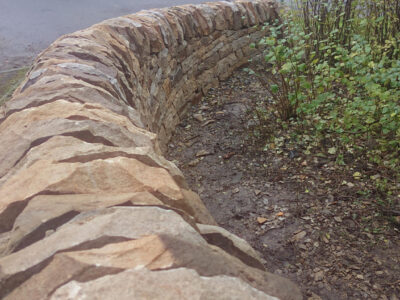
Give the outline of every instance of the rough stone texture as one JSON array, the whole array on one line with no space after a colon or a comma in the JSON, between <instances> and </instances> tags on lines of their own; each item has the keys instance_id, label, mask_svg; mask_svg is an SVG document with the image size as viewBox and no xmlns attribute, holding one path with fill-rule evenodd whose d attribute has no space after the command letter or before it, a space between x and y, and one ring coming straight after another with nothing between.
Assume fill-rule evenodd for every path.
<instances>
[{"instance_id":1,"label":"rough stone texture","mask_svg":"<svg viewBox=\"0 0 400 300\"><path fill-rule=\"evenodd\" d=\"M179 268L177 269L164 271L132 270L125 271L115 275L109 275L102 278L83 283L81 282L72 281L56 290L51 298L52 300L67 299L119 299L123 300L138 299L155 299L159 300L192 299L198 300L202 299L241 300L246 299L251 300L255 299L266 300L277 300L278 298L269 296L253 288L244 282L232 277L224 276L204 277L200 276L193 270ZM160 282L163 284L160 289ZM126 282L133 283L127 285Z\"/></svg>"},{"instance_id":2,"label":"rough stone texture","mask_svg":"<svg viewBox=\"0 0 400 300\"><path fill-rule=\"evenodd\" d=\"M299 289L288 280L266 272L259 256L245 241L217 226L198 195L189 190L180 169L162 157L162 149L190 104L224 79L259 50L248 47L269 31L267 24L278 17L275 4L267 0L252 1L220 2L152 10L108 20L83 30L61 37L39 56L13 98L0 108L0 298L13 299L170 299L302 299Z\"/></svg>"}]
</instances>

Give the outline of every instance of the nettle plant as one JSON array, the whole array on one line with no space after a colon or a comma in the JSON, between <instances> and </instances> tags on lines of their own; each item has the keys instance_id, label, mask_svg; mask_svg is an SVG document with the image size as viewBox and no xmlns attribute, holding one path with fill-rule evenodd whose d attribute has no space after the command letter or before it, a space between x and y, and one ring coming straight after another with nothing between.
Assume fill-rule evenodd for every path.
<instances>
[{"instance_id":1,"label":"nettle plant","mask_svg":"<svg viewBox=\"0 0 400 300\"><path fill-rule=\"evenodd\" d=\"M340 162L343 156L350 153L353 157L363 155L375 162L395 169L400 166L400 73L399 46L400 34L395 30L398 19L395 15L391 20L376 13L375 19L366 20L361 17L369 7L363 8L360 1L346 1L341 9L321 5L318 13L313 15L303 9L287 11L282 21L278 21L269 26L271 33L259 42L267 47L264 55L265 63L264 72L258 74L272 98L278 114L278 122L294 124L302 129L303 134L311 136L316 140L329 139L330 154L335 154ZM382 27L382 22L386 22L386 27Z\"/></svg>"}]
</instances>

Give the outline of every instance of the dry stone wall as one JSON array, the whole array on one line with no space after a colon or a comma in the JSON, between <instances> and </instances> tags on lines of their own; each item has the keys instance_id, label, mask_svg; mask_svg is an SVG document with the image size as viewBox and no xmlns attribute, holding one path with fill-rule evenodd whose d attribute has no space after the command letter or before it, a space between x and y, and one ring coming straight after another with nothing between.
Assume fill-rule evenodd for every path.
<instances>
[{"instance_id":1,"label":"dry stone wall","mask_svg":"<svg viewBox=\"0 0 400 300\"><path fill-rule=\"evenodd\" d=\"M180 170L161 155L163 147L191 103L198 100L211 88L227 77L255 53L248 45L258 40L269 30L262 25L278 18L274 2L259 0L252 2L219 2L151 10L104 21L89 28L59 38L36 59L25 80L0 112L0 298L13 299L302 299L299 289L290 281L266 272L257 253L243 240L219 227L196 194L189 190Z\"/></svg>"}]
</instances>

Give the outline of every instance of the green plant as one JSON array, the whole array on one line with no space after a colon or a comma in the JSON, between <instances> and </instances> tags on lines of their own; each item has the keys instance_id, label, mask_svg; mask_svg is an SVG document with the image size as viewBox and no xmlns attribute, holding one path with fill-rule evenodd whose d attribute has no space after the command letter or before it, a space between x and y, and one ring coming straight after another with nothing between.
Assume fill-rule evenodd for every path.
<instances>
[{"instance_id":1,"label":"green plant","mask_svg":"<svg viewBox=\"0 0 400 300\"><path fill-rule=\"evenodd\" d=\"M395 29L398 23L398 15L391 14L392 18L385 17L386 28L382 34L381 19L377 16L385 12L397 10L384 6L379 10L382 1L348 1L342 2L309 0L296 3L302 10L291 10L279 21L270 26L270 34L259 42L267 46L264 56L266 64L264 72L257 72L273 99L279 118L283 123L292 120L302 129L303 134L314 137L314 140L328 140L326 149L328 154L335 155L338 163L343 165L345 156L364 156L372 162L394 169L399 166L400 136L400 60L394 59L399 53L398 44L392 39L399 34ZM359 20L365 13L373 9L376 20ZM369 36L372 31L377 32L375 37ZM388 1L396 5L398 1ZM381 38L387 38L383 43ZM350 28L344 30L345 25Z\"/></svg>"},{"instance_id":2,"label":"green plant","mask_svg":"<svg viewBox=\"0 0 400 300\"><path fill-rule=\"evenodd\" d=\"M282 18L269 26L269 34L258 42L266 47L263 65L252 66L252 72L258 76L268 91L264 105L257 110L256 117L261 125L257 129L269 128L268 132L259 134L265 141L265 149L280 151L279 144L280 135L267 124L278 123L281 129L289 132L290 142L285 141L286 146L295 144L304 154L324 157L333 161L344 170L357 163L369 169L375 166L374 174L383 174L391 180L380 179L371 185L370 195L376 194L388 204L395 194L399 194L399 186L395 184L400 178L400 83L399 34L400 0L369 0L365 1L351 0L342 1L312 0L295 1L298 9L284 10Z\"/></svg>"}]
</instances>

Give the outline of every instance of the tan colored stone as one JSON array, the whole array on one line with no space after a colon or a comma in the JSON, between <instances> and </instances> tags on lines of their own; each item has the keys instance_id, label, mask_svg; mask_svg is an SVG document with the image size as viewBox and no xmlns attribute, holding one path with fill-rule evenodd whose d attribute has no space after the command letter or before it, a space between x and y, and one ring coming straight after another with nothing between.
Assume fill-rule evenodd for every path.
<instances>
[{"instance_id":1,"label":"tan colored stone","mask_svg":"<svg viewBox=\"0 0 400 300\"><path fill-rule=\"evenodd\" d=\"M75 249L86 242L93 242L102 237L108 238L115 237L131 239L135 239L154 234L162 234L176 236L182 236L187 242L196 244L205 243L194 229L177 214L171 210L167 210L155 207L113 207L115 208L100 209L80 214L72 220L59 228L54 233L43 239L17 252L0 259L0 282L4 279L8 278L22 271L29 270L33 267L49 258L59 251L75 247Z\"/></svg>"},{"instance_id":2,"label":"tan colored stone","mask_svg":"<svg viewBox=\"0 0 400 300\"><path fill-rule=\"evenodd\" d=\"M102 160L97 159L83 163L56 163L45 160L39 160L35 162L29 167L23 170L9 179L0 189L0 212L3 212L12 203L25 200L39 193L80 194L123 193L150 191L154 193L158 193L170 201L184 202L182 193L176 183L165 169L148 166L137 160L124 157L115 157Z\"/></svg>"},{"instance_id":3,"label":"tan colored stone","mask_svg":"<svg viewBox=\"0 0 400 300\"><path fill-rule=\"evenodd\" d=\"M69 252L65 252L55 255L50 264L41 272L33 276L12 292L4 299L47 299L55 289L71 280L87 281L87 280L121 271L126 269L145 268L151 270L157 270L170 268L172 259L171 254L158 235L149 235L142 238L114 243L108 244L100 248ZM58 272L62 268L64 272Z\"/></svg>"},{"instance_id":4,"label":"tan colored stone","mask_svg":"<svg viewBox=\"0 0 400 300\"><path fill-rule=\"evenodd\" d=\"M141 128L144 127L137 110L126 104L118 101L115 97L106 91L98 87L76 79L64 76L55 81L50 80L43 83L47 88L43 90L37 89L30 89L19 94L10 101L5 103L4 108L6 116L26 108L39 106L56 100L61 98L71 102L92 103L96 103L118 114L127 116L133 124ZM67 79L67 81L61 80L59 79Z\"/></svg>"},{"instance_id":5,"label":"tan colored stone","mask_svg":"<svg viewBox=\"0 0 400 300\"><path fill-rule=\"evenodd\" d=\"M219 247L224 250L228 253L238 258L248 265L257 268L264 270L264 267L259 253L257 252L244 240L224 229L222 227L204 224L197 224L198 229L202 235L209 243Z\"/></svg>"},{"instance_id":6,"label":"tan colored stone","mask_svg":"<svg viewBox=\"0 0 400 300\"><path fill-rule=\"evenodd\" d=\"M0 179L0 187L12 176L22 169L30 167L33 163L44 158L49 161L58 162L84 162L97 159L111 158L119 156L136 159L147 165L154 167L160 167L166 169L180 186L186 188L186 184L183 178L183 174L175 165L156 153L149 147L135 147L137 148L107 146L100 143L89 143L70 136L55 136L35 147L31 148L25 155L7 174Z\"/></svg>"},{"instance_id":7,"label":"tan colored stone","mask_svg":"<svg viewBox=\"0 0 400 300\"><path fill-rule=\"evenodd\" d=\"M31 244L44 237L46 232L57 228L79 213L92 210L120 205L151 206L165 206L165 204L149 192L135 192L137 193L111 194L80 194L58 195L42 195L32 198L27 205L15 220L12 230L6 233L0 234L0 257L7 255L14 251L17 251Z\"/></svg>"},{"instance_id":8,"label":"tan colored stone","mask_svg":"<svg viewBox=\"0 0 400 300\"><path fill-rule=\"evenodd\" d=\"M182 268L178 269L164 271L130 270L114 275L110 275L99 279L84 283L74 281L57 289L51 298L52 300L71 299L92 299L117 298L122 300L137 299L172 300L179 299L203 299L236 300L248 299L273 300L278 300L278 298L272 297L253 288L239 279L225 276L217 276L209 278L200 276L194 271L189 269ZM136 287L128 288L123 284L127 282L134 282ZM160 282L162 282L162 288L160 289Z\"/></svg>"},{"instance_id":9,"label":"tan colored stone","mask_svg":"<svg viewBox=\"0 0 400 300\"><path fill-rule=\"evenodd\" d=\"M97 104L87 104L73 103L62 100L57 101L36 107L31 108L12 114L0 124L0 132L2 132L2 142L9 147L0 147L0 155L3 159L0 162L0 176L6 174L24 154L33 146L40 143L44 139L60 134L71 135L84 139L88 142L101 142L109 145L126 146L151 146L155 144L155 135L147 131L133 125L128 118L117 114ZM8 151L11 147L14 151Z\"/></svg>"},{"instance_id":10,"label":"tan colored stone","mask_svg":"<svg viewBox=\"0 0 400 300\"><path fill-rule=\"evenodd\" d=\"M22 271L29 273L34 272L33 266L44 264L49 257L60 251L74 247L74 252L62 254L84 265L89 265L101 267L97 276L103 276L110 273L110 269L120 268L149 268L159 269L184 267L196 270L202 276L210 277L221 275L237 277L260 290L283 299L302 299L298 288L287 280L251 267L217 247L207 244L195 230L176 214L170 211L151 207L137 207L127 208L121 207L84 213L75 218L44 239L0 260L0 265L2 272L0 279L11 287L19 280L20 289L32 289L40 279L46 281L53 277L52 273L58 271L51 264L25 283L18 278L18 274ZM68 272L61 276L61 280L73 280ZM132 242L114 241L125 238L138 240ZM158 237L148 237L155 234Z\"/></svg>"}]
</instances>

